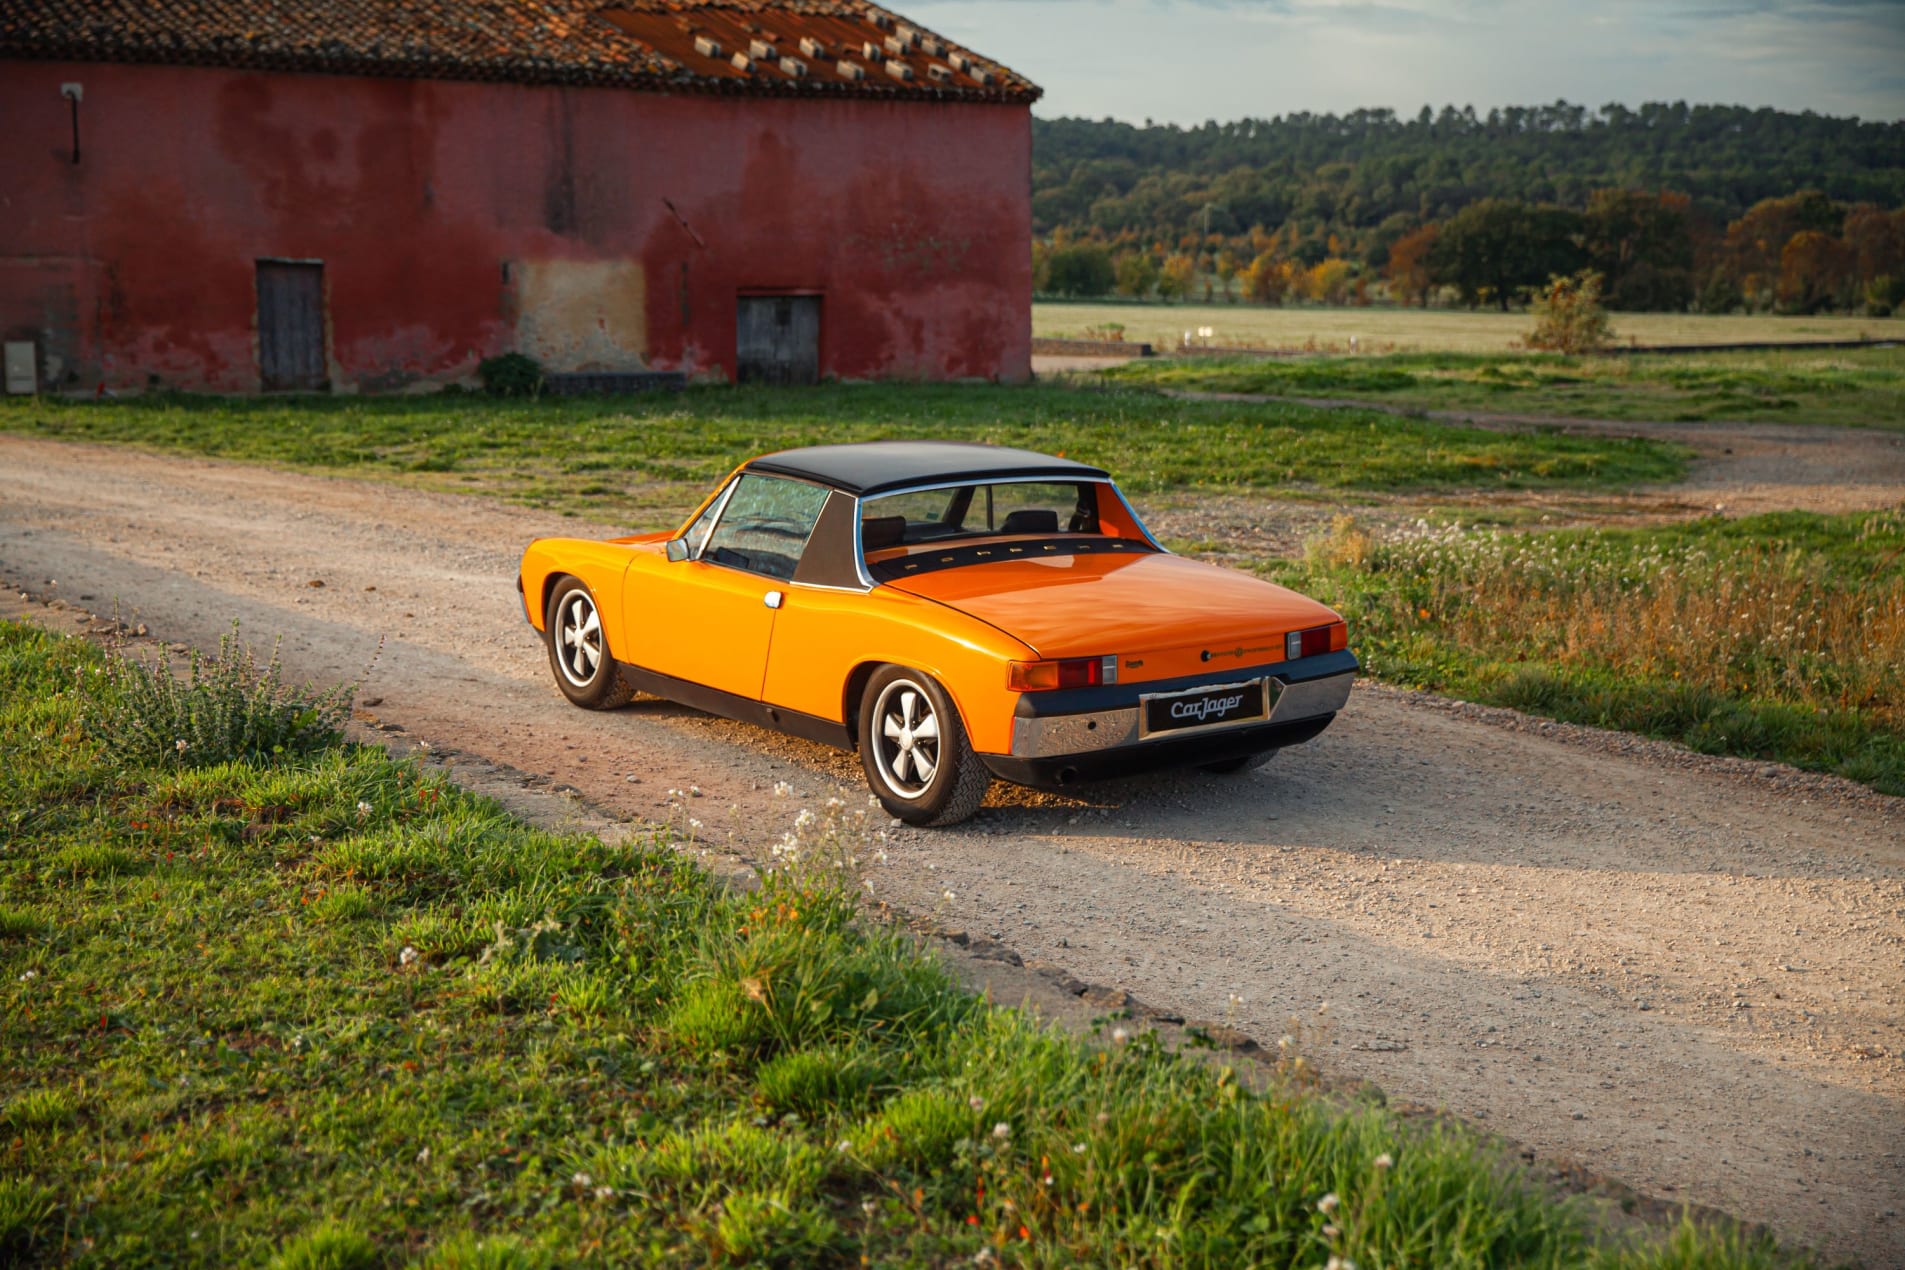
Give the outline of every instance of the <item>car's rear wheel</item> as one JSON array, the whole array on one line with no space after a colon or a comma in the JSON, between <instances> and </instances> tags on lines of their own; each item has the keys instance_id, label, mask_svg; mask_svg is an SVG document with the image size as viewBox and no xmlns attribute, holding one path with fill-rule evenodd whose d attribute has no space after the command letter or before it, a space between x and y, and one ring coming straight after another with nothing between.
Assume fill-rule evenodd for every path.
<instances>
[{"instance_id":1,"label":"car's rear wheel","mask_svg":"<svg viewBox=\"0 0 1905 1270\"><path fill-rule=\"evenodd\" d=\"M1217 775L1235 775L1255 770L1267 764L1277 753L1276 749L1271 749L1199 765L1200 770Z\"/></svg>"},{"instance_id":2,"label":"car's rear wheel","mask_svg":"<svg viewBox=\"0 0 1905 1270\"><path fill-rule=\"evenodd\" d=\"M545 640L557 686L572 703L590 709L612 709L626 704L633 695L611 653L596 602L588 587L578 578L566 577L553 588L545 614Z\"/></svg>"},{"instance_id":3,"label":"car's rear wheel","mask_svg":"<svg viewBox=\"0 0 1905 1270\"><path fill-rule=\"evenodd\" d=\"M969 818L980 805L989 782L989 774L973 753L960 717L942 687L931 677L903 667L887 665L873 673L861 698L858 727L861 757L870 786L883 807L898 819L913 825L949 825Z\"/></svg>"}]
</instances>

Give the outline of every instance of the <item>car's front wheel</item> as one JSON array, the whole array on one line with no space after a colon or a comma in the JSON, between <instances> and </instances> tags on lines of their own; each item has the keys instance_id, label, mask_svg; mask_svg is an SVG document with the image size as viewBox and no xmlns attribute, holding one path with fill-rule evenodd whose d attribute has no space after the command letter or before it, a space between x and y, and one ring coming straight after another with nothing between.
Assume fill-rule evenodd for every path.
<instances>
[{"instance_id":1,"label":"car's front wheel","mask_svg":"<svg viewBox=\"0 0 1905 1270\"><path fill-rule=\"evenodd\" d=\"M858 722L859 747L869 784L883 807L898 819L913 825L949 825L969 818L982 802L990 776L973 753L960 717L942 687L931 677L907 668L887 665L873 673L862 696Z\"/></svg>"},{"instance_id":2,"label":"car's front wheel","mask_svg":"<svg viewBox=\"0 0 1905 1270\"><path fill-rule=\"evenodd\" d=\"M553 588L545 614L545 639L557 686L572 703L589 709L612 709L626 704L633 695L610 651L598 607L588 587L579 578L565 577Z\"/></svg>"}]
</instances>

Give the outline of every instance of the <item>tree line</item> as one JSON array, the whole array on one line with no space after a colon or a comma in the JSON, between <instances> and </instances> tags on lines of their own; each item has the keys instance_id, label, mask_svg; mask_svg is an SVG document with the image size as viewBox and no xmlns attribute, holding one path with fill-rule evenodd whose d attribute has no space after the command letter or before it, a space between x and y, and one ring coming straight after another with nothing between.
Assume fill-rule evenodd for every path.
<instances>
[{"instance_id":1,"label":"tree line","mask_svg":"<svg viewBox=\"0 0 1905 1270\"><path fill-rule=\"evenodd\" d=\"M1905 122L1881 123L1733 107L1609 106L1594 112L1559 102L1549 107L1423 112L1411 121L1382 110L1181 128L1066 119L1033 121L1035 262L1040 290L1058 294L1190 297L1355 302L1383 292L1401 303L1425 303L1443 295L1469 305L1513 303L1554 276L1593 270L1614 308L1654 310L1890 311L1905 304Z\"/></svg>"}]
</instances>

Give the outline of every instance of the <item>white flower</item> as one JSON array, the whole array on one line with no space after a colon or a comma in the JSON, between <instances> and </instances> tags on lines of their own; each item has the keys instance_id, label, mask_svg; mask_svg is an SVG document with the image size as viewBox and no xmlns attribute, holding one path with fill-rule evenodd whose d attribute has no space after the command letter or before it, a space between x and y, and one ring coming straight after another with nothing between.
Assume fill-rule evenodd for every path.
<instances>
[{"instance_id":1,"label":"white flower","mask_svg":"<svg viewBox=\"0 0 1905 1270\"><path fill-rule=\"evenodd\" d=\"M1004 1141L1010 1138L1011 1128L1007 1122L997 1122L992 1131L992 1137L996 1140Z\"/></svg>"},{"instance_id":2,"label":"white flower","mask_svg":"<svg viewBox=\"0 0 1905 1270\"><path fill-rule=\"evenodd\" d=\"M22 982L27 982L37 978L38 974L37 970L29 969L17 977Z\"/></svg>"},{"instance_id":3,"label":"white flower","mask_svg":"<svg viewBox=\"0 0 1905 1270\"><path fill-rule=\"evenodd\" d=\"M367 801L360 800L357 804L356 810L360 819L368 818L373 810L372 805Z\"/></svg>"},{"instance_id":4,"label":"white flower","mask_svg":"<svg viewBox=\"0 0 1905 1270\"><path fill-rule=\"evenodd\" d=\"M1332 1255L1327 1261L1325 1270L1358 1270L1356 1263L1346 1258Z\"/></svg>"},{"instance_id":5,"label":"white flower","mask_svg":"<svg viewBox=\"0 0 1905 1270\"><path fill-rule=\"evenodd\" d=\"M843 800L837 797L829 797L826 802L825 806L829 809L834 809L843 808L845 805Z\"/></svg>"},{"instance_id":6,"label":"white flower","mask_svg":"<svg viewBox=\"0 0 1905 1270\"><path fill-rule=\"evenodd\" d=\"M870 1198L862 1200L861 1204L862 1212L870 1216L876 1211L878 1206L875 1200Z\"/></svg>"},{"instance_id":7,"label":"white flower","mask_svg":"<svg viewBox=\"0 0 1905 1270\"><path fill-rule=\"evenodd\" d=\"M1319 1212L1327 1216L1333 1214L1339 1206L1339 1197L1333 1192L1325 1194L1318 1202L1316 1206Z\"/></svg>"},{"instance_id":8,"label":"white flower","mask_svg":"<svg viewBox=\"0 0 1905 1270\"><path fill-rule=\"evenodd\" d=\"M1121 1027L1113 1029L1112 1036L1114 1043L1121 1045L1125 1044L1129 1038L1129 1034L1126 1029Z\"/></svg>"},{"instance_id":9,"label":"white flower","mask_svg":"<svg viewBox=\"0 0 1905 1270\"><path fill-rule=\"evenodd\" d=\"M431 1150L427 1145L416 1154L416 1161L419 1165L426 1164L429 1160L431 1156Z\"/></svg>"},{"instance_id":10,"label":"white flower","mask_svg":"<svg viewBox=\"0 0 1905 1270\"><path fill-rule=\"evenodd\" d=\"M1377 1156L1373 1162L1375 1167L1380 1170L1387 1170L1392 1168L1394 1164L1394 1157L1389 1153L1385 1152Z\"/></svg>"},{"instance_id":11,"label":"white flower","mask_svg":"<svg viewBox=\"0 0 1905 1270\"><path fill-rule=\"evenodd\" d=\"M777 797L790 797L794 793L793 788L789 782L783 781L778 781L773 788L773 794Z\"/></svg>"},{"instance_id":12,"label":"white flower","mask_svg":"<svg viewBox=\"0 0 1905 1270\"><path fill-rule=\"evenodd\" d=\"M986 1104L986 1100L981 1096L976 1094L969 1097L968 1103L972 1110L977 1111L983 1110Z\"/></svg>"},{"instance_id":13,"label":"white flower","mask_svg":"<svg viewBox=\"0 0 1905 1270\"><path fill-rule=\"evenodd\" d=\"M1325 1237L1329 1239L1336 1239L1341 1233L1340 1228L1333 1224L1325 1224L1322 1228L1322 1232Z\"/></svg>"},{"instance_id":14,"label":"white flower","mask_svg":"<svg viewBox=\"0 0 1905 1270\"><path fill-rule=\"evenodd\" d=\"M888 854L885 848L879 848L874 854L874 860L880 864L886 864L888 861Z\"/></svg>"},{"instance_id":15,"label":"white flower","mask_svg":"<svg viewBox=\"0 0 1905 1270\"><path fill-rule=\"evenodd\" d=\"M848 1153L852 1148L851 1140L843 1139L837 1143L836 1148L837 1153L842 1154Z\"/></svg>"},{"instance_id":16,"label":"white flower","mask_svg":"<svg viewBox=\"0 0 1905 1270\"><path fill-rule=\"evenodd\" d=\"M573 1184L580 1187L589 1187L593 1185L593 1179L591 1175L585 1172L579 1171L573 1175L572 1180Z\"/></svg>"},{"instance_id":17,"label":"white flower","mask_svg":"<svg viewBox=\"0 0 1905 1270\"><path fill-rule=\"evenodd\" d=\"M611 1198L615 1193L613 1188L606 1185L596 1187L593 1193L594 1197L597 1201L606 1201Z\"/></svg>"},{"instance_id":18,"label":"white flower","mask_svg":"<svg viewBox=\"0 0 1905 1270\"><path fill-rule=\"evenodd\" d=\"M956 898L955 892L950 889L945 889L942 894L942 901L948 903L953 902Z\"/></svg>"},{"instance_id":19,"label":"white flower","mask_svg":"<svg viewBox=\"0 0 1905 1270\"><path fill-rule=\"evenodd\" d=\"M177 752L183 754L188 750L189 746L187 741L182 738L175 740L175 748Z\"/></svg>"},{"instance_id":20,"label":"white flower","mask_svg":"<svg viewBox=\"0 0 1905 1270\"><path fill-rule=\"evenodd\" d=\"M401 950L399 958L401 965L408 966L416 962L420 955L415 948L407 945Z\"/></svg>"},{"instance_id":21,"label":"white flower","mask_svg":"<svg viewBox=\"0 0 1905 1270\"><path fill-rule=\"evenodd\" d=\"M703 792L699 785L691 785L688 792L690 797L703 797Z\"/></svg>"},{"instance_id":22,"label":"white flower","mask_svg":"<svg viewBox=\"0 0 1905 1270\"><path fill-rule=\"evenodd\" d=\"M1074 1154L1084 1154L1087 1149L1087 1144L1083 1142L1079 1142L1072 1145L1071 1149Z\"/></svg>"},{"instance_id":23,"label":"white flower","mask_svg":"<svg viewBox=\"0 0 1905 1270\"><path fill-rule=\"evenodd\" d=\"M802 808L795 819L796 830L802 829L813 824L817 818L812 809Z\"/></svg>"},{"instance_id":24,"label":"white flower","mask_svg":"<svg viewBox=\"0 0 1905 1270\"><path fill-rule=\"evenodd\" d=\"M696 830L703 828L703 822L695 818L690 818L689 825L691 829Z\"/></svg>"}]
</instances>

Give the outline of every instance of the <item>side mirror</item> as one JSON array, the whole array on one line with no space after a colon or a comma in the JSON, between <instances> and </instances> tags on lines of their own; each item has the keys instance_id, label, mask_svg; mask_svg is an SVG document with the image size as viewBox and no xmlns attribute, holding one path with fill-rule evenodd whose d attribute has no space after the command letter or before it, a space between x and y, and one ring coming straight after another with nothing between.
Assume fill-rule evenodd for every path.
<instances>
[{"instance_id":1,"label":"side mirror","mask_svg":"<svg viewBox=\"0 0 1905 1270\"><path fill-rule=\"evenodd\" d=\"M689 546L684 538L677 538L668 541L666 545L666 558L671 562L682 562L689 558Z\"/></svg>"}]
</instances>

